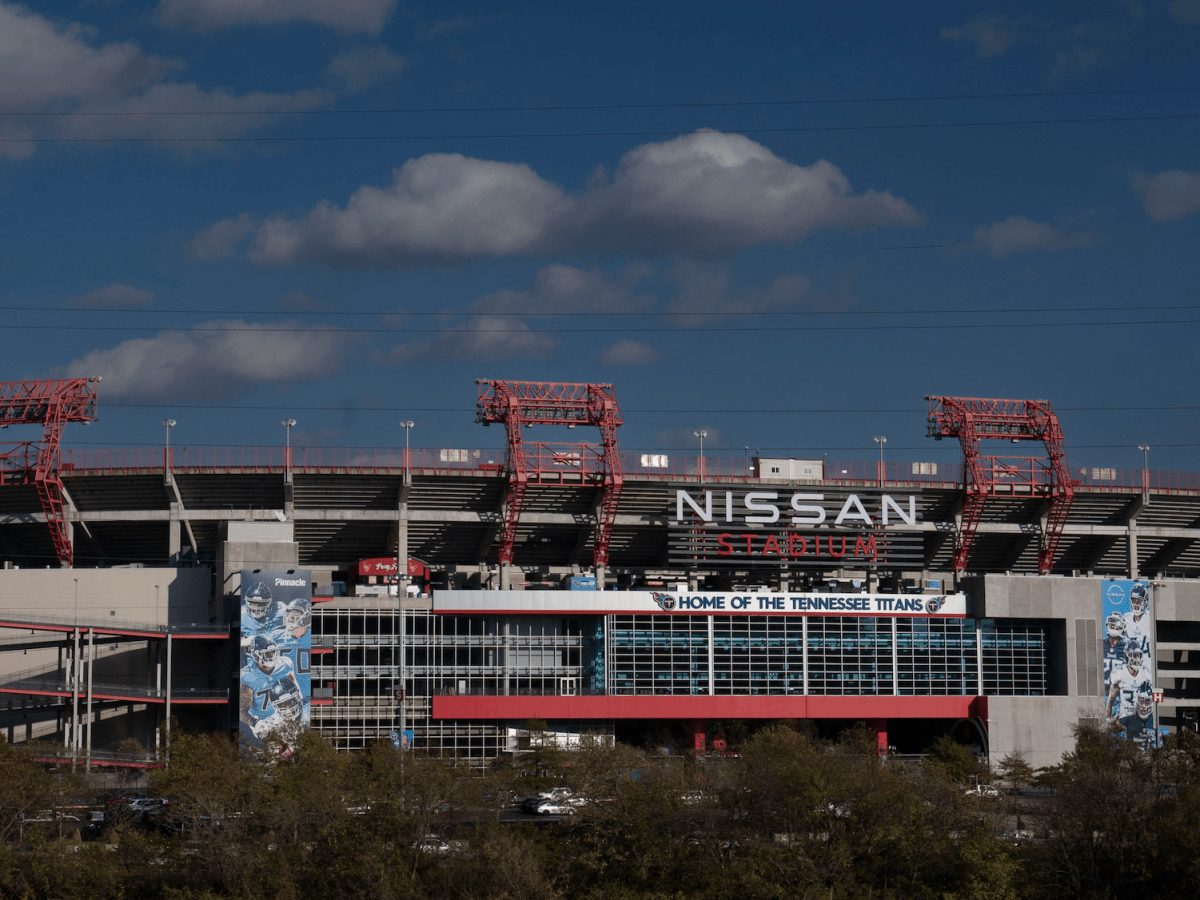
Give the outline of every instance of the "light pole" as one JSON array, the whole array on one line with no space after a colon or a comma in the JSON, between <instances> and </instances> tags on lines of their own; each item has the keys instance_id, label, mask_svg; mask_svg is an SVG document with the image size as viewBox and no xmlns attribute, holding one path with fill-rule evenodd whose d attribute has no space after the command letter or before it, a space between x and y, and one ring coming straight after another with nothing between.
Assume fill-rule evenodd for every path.
<instances>
[{"instance_id":1,"label":"light pole","mask_svg":"<svg viewBox=\"0 0 1200 900\"><path fill-rule=\"evenodd\" d=\"M744 455L745 473L748 478L749 474L748 451L748 445L744 445Z\"/></svg>"},{"instance_id":2,"label":"light pole","mask_svg":"<svg viewBox=\"0 0 1200 900\"><path fill-rule=\"evenodd\" d=\"M1150 645L1149 654L1151 663L1152 685L1154 704L1154 747L1161 747L1161 722L1159 716L1159 703L1157 699L1160 690L1157 669L1157 627L1156 623L1157 611L1157 593L1160 587L1166 586L1164 582L1153 579L1150 583L1150 624L1149 628L1150 636Z\"/></svg>"},{"instance_id":3,"label":"light pole","mask_svg":"<svg viewBox=\"0 0 1200 900\"><path fill-rule=\"evenodd\" d=\"M700 441L700 454L698 470L698 480L703 482L705 476L704 439L709 433L705 430L701 429L693 432L694 436L698 437Z\"/></svg>"},{"instance_id":4,"label":"light pole","mask_svg":"<svg viewBox=\"0 0 1200 900\"><path fill-rule=\"evenodd\" d=\"M283 419L281 423L285 428L285 481L289 483L292 481L292 473L290 443L290 429L298 424L294 418Z\"/></svg>"},{"instance_id":5,"label":"light pole","mask_svg":"<svg viewBox=\"0 0 1200 900\"><path fill-rule=\"evenodd\" d=\"M1139 444L1137 448L1143 452L1144 461L1143 468L1143 503L1148 506L1148 452L1151 447L1147 444Z\"/></svg>"},{"instance_id":6,"label":"light pole","mask_svg":"<svg viewBox=\"0 0 1200 900\"><path fill-rule=\"evenodd\" d=\"M409 420L399 422L400 427L404 428L406 437L404 469L406 482L410 479L411 466L410 447L410 432L415 423Z\"/></svg>"},{"instance_id":7,"label":"light pole","mask_svg":"<svg viewBox=\"0 0 1200 900\"><path fill-rule=\"evenodd\" d=\"M406 653L406 619L404 606L407 590L407 536L406 523L400 523L403 527L399 527L397 533L397 601L399 621L398 633L400 654L398 662L398 678L400 685L399 712L400 755L400 767L403 793L404 787L404 778L405 756L408 748L405 743L406 731L406 702L407 696L405 675ZM410 448L410 433L415 424L412 420L405 420L398 423L405 431L404 481L406 485L411 483Z\"/></svg>"},{"instance_id":8,"label":"light pole","mask_svg":"<svg viewBox=\"0 0 1200 900\"><path fill-rule=\"evenodd\" d=\"M886 436L875 436L874 440L879 446L880 455L879 468L879 484L882 489L884 486L884 461L883 456L884 446L887 441Z\"/></svg>"},{"instance_id":9,"label":"light pole","mask_svg":"<svg viewBox=\"0 0 1200 900\"><path fill-rule=\"evenodd\" d=\"M161 422L165 429L164 467L165 472L170 469L170 430L178 423L172 419L165 419Z\"/></svg>"}]
</instances>

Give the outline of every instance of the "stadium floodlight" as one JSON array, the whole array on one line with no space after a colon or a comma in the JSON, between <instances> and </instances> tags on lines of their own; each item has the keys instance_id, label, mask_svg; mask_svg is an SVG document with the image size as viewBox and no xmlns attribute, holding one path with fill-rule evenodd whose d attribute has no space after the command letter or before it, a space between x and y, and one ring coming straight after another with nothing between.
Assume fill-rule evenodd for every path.
<instances>
[{"instance_id":1,"label":"stadium floodlight","mask_svg":"<svg viewBox=\"0 0 1200 900\"><path fill-rule=\"evenodd\" d=\"M876 436L872 439L879 445L880 456L879 467L879 484L881 488L884 486L885 479L884 472L884 467L883 450L887 440L886 436Z\"/></svg>"},{"instance_id":2,"label":"stadium floodlight","mask_svg":"<svg viewBox=\"0 0 1200 900\"><path fill-rule=\"evenodd\" d=\"M1148 504L1149 500L1148 493L1148 452L1151 447L1147 444L1138 444L1137 449L1143 452L1144 461L1143 468L1143 500L1144 504Z\"/></svg>"},{"instance_id":3,"label":"stadium floodlight","mask_svg":"<svg viewBox=\"0 0 1200 900\"><path fill-rule=\"evenodd\" d=\"M698 477L700 481L704 481L705 473L704 442L704 438L708 436L708 431L701 429L693 432L694 436L698 437L700 441L700 453L698 471Z\"/></svg>"},{"instance_id":4,"label":"stadium floodlight","mask_svg":"<svg viewBox=\"0 0 1200 900\"><path fill-rule=\"evenodd\" d=\"M172 419L165 419L161 422L165 429L164 466L164 470L170 469L171 460L170 459L170 438L171 428L177 424L176 420Z\"/></svg>"},{"instance_id":5,"label":"stadium floodlight","mask_svg":"<svg viewBox=\"0 0 1200 900\"><path fill-rule=\"evenodd\" d=\"M406 480L410 479L411 475L410 433L415 424L412 420L406 420L398 423L405 431L405 455L404 468Z\"/></svg>"},{"instance_id":6,"label":"stadium floodlight","mask_svg":"<svg viewBox=\"0 0 1200 900\"><path fill-rule=\"evenodd\" d=\"M289 484L292 480L292 472L290 442L290 429L298 424L294 418L288 418L281 421L281 423L285 428L285 479Z\"/></svg>"}]
</instances>

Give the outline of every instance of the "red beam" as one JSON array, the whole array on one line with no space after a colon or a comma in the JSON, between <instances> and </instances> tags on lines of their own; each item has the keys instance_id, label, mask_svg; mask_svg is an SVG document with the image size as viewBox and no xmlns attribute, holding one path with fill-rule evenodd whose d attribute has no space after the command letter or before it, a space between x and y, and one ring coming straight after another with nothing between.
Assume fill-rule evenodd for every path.
<instances>
[{"instance_id":1,"label":"red beam","mask_svg":"<svg viewBox=\"0 0 1200 900\"><path fill-rule=\"evenodd\" d=\"M434 696L432 719L466 720L661 719L681 720L708 719L957 719L976 717L986 720L988 703L985 697L961 696L668 696L617 695L613 696Z\"/></svg>"}]
</instances>

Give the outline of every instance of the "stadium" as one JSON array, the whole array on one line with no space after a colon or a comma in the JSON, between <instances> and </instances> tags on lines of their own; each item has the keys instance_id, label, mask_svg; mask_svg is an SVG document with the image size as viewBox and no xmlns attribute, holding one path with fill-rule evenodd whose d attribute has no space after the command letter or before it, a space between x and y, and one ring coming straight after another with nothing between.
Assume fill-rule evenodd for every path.
<instances>
[{"instance_id":1,"label":"stadium","mask_svg":"<svg viewBox=\"0 0 1200 900\"><path fill-rule=\"evenodd\" d=\"M881 752L916 753L944 733L994 759L1019 751L1036 767L1058 763L1080 719L1116 719L1132 741L1198 727L1200 626L1200 473L1070 467L1060 422L1047 401L928 397L928 435L960 442L958 465L867 460L685 454L619 447L622 416L612 385L478 381L477 422L505 429L506 447L359 450L290 447L62 450L63 429L96 416L95 379L0 384L0 425L41 425L42 439L4 445L0 476L0 724L9 742L40 741L91 765L157 757L172 727L205 732L282 721L283 691L265 689L257 720L246 672L269 672L282 655L303 699L303 720L345 750L388 739L431 754L485 760L550 740L569 746L585 734L675 742L690 752L721 750L725 733L764 720L809 720L824 730L862 721L876 733ZM593 443L527 441L530 426L559 427L563 437L599 432Z\"/></svg>"}]
</instances>

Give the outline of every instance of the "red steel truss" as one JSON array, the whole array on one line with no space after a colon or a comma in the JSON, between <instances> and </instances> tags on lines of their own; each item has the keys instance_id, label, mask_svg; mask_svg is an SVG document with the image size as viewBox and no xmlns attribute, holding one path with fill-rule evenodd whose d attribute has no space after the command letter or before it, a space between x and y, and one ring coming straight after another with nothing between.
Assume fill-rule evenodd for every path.
<instances>
[{"instance_id":1,"label":"red steel truss","mask_svg":"<svg viewBox=\"0 0 1200 900\"><path fill-rule=\"evenodd\" d=\"M96 384L100 377L0 383L0 426L43 424L42 442L0 442L0 485L17 483L34 485L44 510L56 553L61 565L70 566L72 562L72 546L63 507L63 486L59 472L59 454L62 435L67 422L90 422L96 418Z\"/></svg>"},{"instance_id":2,"label":"red steel truss","mask_svg":"<svg viewBox=\"0 0 1200 900\"><path fill-rule=\"evenodd\" d=\"M479 380L476 422L505 424L508 445L507 466L509 476L499 554L500 564L511 565L524 495L529 483L600 484L602 489L594 545L594 565L607 566L612 528L623 483L623 474L616 429L624 422L611 384L519 382ZM572 428L579 424L599 427L603 444L568 444L524 443L523 428L530 425L565 425Z\"/></svg>"},{"instance_id":3,"label":"red steel truss","mask_svg":"<svg viewBox=\"0 0 1200 900\"><path fill-rule=\"evenodd\" d=\"M1073 497L1075 484L1071 479L1066 457L1063 433L1058 418L1047 400L1011 400L928 396L928 435L940 440L944 437L959 438L964 458L964 499L961 523L953 566L958 573L964 571L987 497L994 495L1043 497L1048 505L1039 556L1039 574L1048 574L1052 569L1055 553ZM1049 458L981 455L981 441L986 439L1018 442L1039 441L1044 444Z\"/></svg>"}]
</instances>

